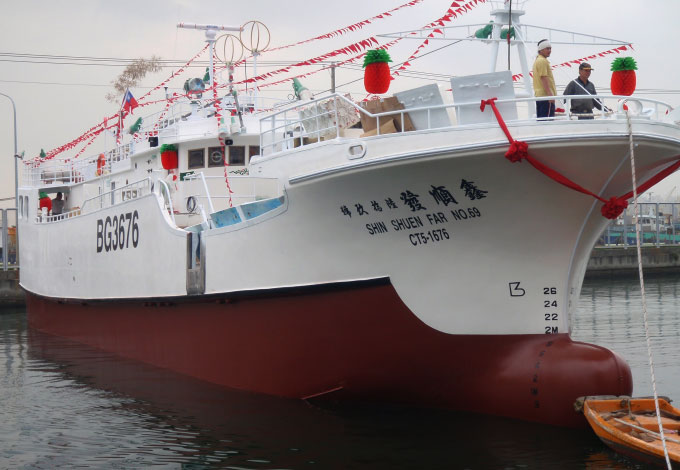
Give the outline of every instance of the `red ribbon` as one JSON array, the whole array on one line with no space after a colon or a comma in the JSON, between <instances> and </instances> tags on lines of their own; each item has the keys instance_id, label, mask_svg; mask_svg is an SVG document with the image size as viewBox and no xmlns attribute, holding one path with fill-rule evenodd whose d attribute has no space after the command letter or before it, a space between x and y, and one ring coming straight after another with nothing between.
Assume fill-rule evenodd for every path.
<instances>
[{"instance_id":1,"label":"red ribbon","mask_svg":"<svg viewBox=\"0 0 680 470\"><path fill-rule=\"evenodd\" d=\"M537 160L528 154L528 144L513 139L495 103L497 98L490 99L481 101L480 109L482 113L487 105L491 106L499 125L510 142L510 148L505 155L512 163L525 159L536 169L555 181L571 189L591 196L604 203L600 214L609 219L614 219L621 215L628 205L627 200L633 196L633 190L619 197L612 197L607 200L584 188L560 173ZM637 192L641 194L680 168L680 156L677 156L677 161L637 187Z\"/></svg>"}]
</instances>

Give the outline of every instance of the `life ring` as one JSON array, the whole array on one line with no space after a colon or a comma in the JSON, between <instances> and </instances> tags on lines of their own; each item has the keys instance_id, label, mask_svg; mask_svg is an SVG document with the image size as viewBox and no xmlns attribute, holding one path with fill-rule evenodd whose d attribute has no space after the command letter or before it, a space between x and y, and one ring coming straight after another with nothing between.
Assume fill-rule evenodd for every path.
<instances>
[{"instance_id":1,"label":"life ring","mask_svg":"<svg viewBox=\"0 0 680 470\"><path fill-rule=\"evenodd\" d=\"M105 154L101 153L98 158L97 161L97 166L96 175L99 176L103 174L105 169L106 161Z\"/></svg>"},{"instance_id":2,"label":"life ring","mask_svg":"<svg viewBox=\"0 0 680 470\"><path fill-rule=\"evenodd\" d=\"M224 163L223 162L223 158L222 151L220 150L214 150L210 155L210 162L215 165Z\"/></svg>"},{"instance_id":3,"label":"life ring","mask_svg":"<svg viewBox=\"0 0 680 470\"><path fill-rule=\"evenodd\" d=\"M186 206L187 212L192 213L196 210L196 198L193 196L189 196L186 202Z\"/></svg>"}]
</instances>

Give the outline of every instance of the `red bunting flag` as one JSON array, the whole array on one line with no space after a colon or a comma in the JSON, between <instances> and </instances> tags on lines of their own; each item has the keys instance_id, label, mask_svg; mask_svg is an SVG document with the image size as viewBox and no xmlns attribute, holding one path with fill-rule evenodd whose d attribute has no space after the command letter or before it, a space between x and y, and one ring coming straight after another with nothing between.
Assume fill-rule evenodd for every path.
<instances>
[{"instance_id":1,"label":"red bunting flag","mask_svg":"<svg viewBox=\"0 0 680 470\"><path fill-rule=\"evenodd\" d=\"M604 57L609 54L619 54L629 49L633 49L632 43L627 45L625 45L585 57L579 59L575 59L559 64L553 65L552 68L555 69L559 67L572 67L572 64L576 65L582 62L596 59ZM513 76L513 81L517 81L523 78L523 74L517 74Z\"/></svg>"},{"instance_id":2,"label":"red bunting flag","mask_svg":"<svg viewBox=\"0 0 680 470\"><path fill-rule=\"evenodd\" d=\"M451 5L446 14L439 19L434 22L430 23L427 27L433 28L437 25L443 26L443 18L446 18L451 7L458 6L458 3L454 1ZM429 39L426 38L407 59L404 63L405 64L416 56L422 48L429 44ZM402 67L400 67L393 73L392 77L393 79L395 75L399 75L399 72L405 68L402 64ZM469 1L463 5L469 8L470 11L472 8L471 3L473 3L473 0L469 0ZM434 32L428 35L428 38L434 37ZM463 9L463 13L468 10ZM478 1L485 2L485 0L480 0ZM437 29L434 31L441 31Z\"/></svg>"},{"instance_id":3,"label":"red bunting flag","mask_svg":"<svg viewBox=\"0 0 680 470\"><path fill-rule=\"evenodd\" d=\"M355 23L351 25L320 36L301 41L287 45L269 49L271 51L279 50L303 44L317 40L325 39L339 35L345 34L348 30L353 31L360 29L365 25L370 23L371 20L375 20L384 19L384 17L392 17L391 13L409 7L411 7L423 2L425 0L413 0L368 19Z\"/></svg>"}]
</instances>

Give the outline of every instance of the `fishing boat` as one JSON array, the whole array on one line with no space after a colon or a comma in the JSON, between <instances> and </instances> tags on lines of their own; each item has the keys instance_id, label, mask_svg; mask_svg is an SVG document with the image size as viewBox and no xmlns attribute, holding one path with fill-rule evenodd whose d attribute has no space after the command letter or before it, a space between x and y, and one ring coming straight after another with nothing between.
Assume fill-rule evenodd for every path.
<instances>
[{"instance_id":1,"label":"fishing boat","mask_svg":"<svg viewBox=\"0 0 680 470\"><path fill-rule=\"evenodd\" d=\"M606 397L586 397L581 400L583 412L590 425L598 437L608 446L616 451L643 461L665 464L664 444L661 437L654 398ZM665 443L670 461L674 463L680 463L680 410L670 405L670 399L659 397L658 401L661 424L663 428Z\"/></svg>"},{"instance_id":2,"label":"fishing boat","mask_svg":"<svg viewBox=\"0 0 680 470\"><path fill-rule=\"evenodd\" d=\"M491 73L452 78L450 90L427 84L372 103L357 103L341 92L304 98L266 109L254 100L191 80L182 99L170 100L162 113L144 118L140 128L103 154L60 160L49 155L26 162L19 191L21 283L27 294L28 319L32 328L230 388L305 400L375 400L486 413L566 426L586 426L572 405L578 395L632 394L631 368L613 350L571 340L570 332L590 251L614 212L623 207L631 189L631 138L638 181L648 182L674 172L680 158L680 115L667 104L639 97L599 96L612 111L591 120L578 120L568 112L549 121L537 119L530 85L516 92L511 71L495 71L502 26L511 22L520 38L508 41L518 51L524 77L529 77L525 45L542 38L546 29L534 33L520 21L524 11L502 2L493 11L489 37L477 38L461 31L462 38L486 42L493 52ZM64 194L64 212L54 215L39 207L39 193ZM202 26L212 50L218 26Z\"/></svg>"}]
</instances>

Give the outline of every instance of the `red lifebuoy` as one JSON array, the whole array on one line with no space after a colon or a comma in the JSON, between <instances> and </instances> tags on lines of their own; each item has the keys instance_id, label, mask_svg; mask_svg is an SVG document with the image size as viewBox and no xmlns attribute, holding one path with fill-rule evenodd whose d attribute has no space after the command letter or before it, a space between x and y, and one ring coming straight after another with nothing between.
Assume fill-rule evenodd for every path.
<instances>
[{"instance_id":1,"label":"red lifebuoy","mask_svg":"<svg viewBox=\"0 0 680 470\"><path fill-rule=\"evenodd\" d=\"M97 166L96 175L99 176L103 174L106 163L105 153L101 153L98 158L97 161Z\"/></svg>"}]
</instances>

